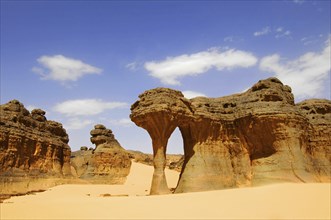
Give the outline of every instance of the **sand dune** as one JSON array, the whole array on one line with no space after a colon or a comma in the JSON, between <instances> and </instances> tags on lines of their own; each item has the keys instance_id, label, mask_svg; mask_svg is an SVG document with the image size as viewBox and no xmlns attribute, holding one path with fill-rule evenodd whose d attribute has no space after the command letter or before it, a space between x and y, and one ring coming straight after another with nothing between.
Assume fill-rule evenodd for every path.
<instances>
[{"instance_id":1,"label":"sand dune","mask_svg":"<svg viewBox=\"0 0 331 220\"><path fill-rule=\"evenodd\" d=\"M149 192L153 168L142 164L133 163L130 174L124 185L63 185L54 187L42 193L12 198L1 204L1 219L128 219L327 219L331 219L330 206L331 184L292 184L288 183L271 185L260 187L235 189L159 196L146 196ZM175 187L179 172L166 170L169 187ZM101 196L109 193L112 196Z\"/></svg>"}]
</instances>

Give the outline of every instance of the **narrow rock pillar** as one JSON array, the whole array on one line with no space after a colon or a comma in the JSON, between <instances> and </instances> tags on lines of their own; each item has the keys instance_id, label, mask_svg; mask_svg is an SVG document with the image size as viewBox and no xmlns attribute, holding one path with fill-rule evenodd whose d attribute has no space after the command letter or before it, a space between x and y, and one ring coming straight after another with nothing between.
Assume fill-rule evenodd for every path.
<instances>
[{"instance_id":1,"label":"narrow rock pillar","mask_svg":"<svg viewBox=\"0 0 331 220\"><path fill-rule=\"evenodd\" d=\"M150 192L151 195L164 194L169 194L170 192L167 183L164 170L166 165L166 152L167 140L162 140L154 137L153 142L153 160L154 170L151 187Z\"/></svg>"},{"instance_id":2,"label":"narrow rock pillar","mask_svg":"<svg viewBox=\"0 0 331 220\"><path fill-rule=\"evenodd\" d=\"M164 170L166 166L166 152L168 140L174 130L175 130L176 126L171 123L170 121L164 120L166 118L162 118L157 126L153 126L153 129L147 129L150 135L152 140L153 150L153 158L154 170L151 187L150 192L151 195L167 194L171 193L168 187Z\"/></svg>"}]
</instances>

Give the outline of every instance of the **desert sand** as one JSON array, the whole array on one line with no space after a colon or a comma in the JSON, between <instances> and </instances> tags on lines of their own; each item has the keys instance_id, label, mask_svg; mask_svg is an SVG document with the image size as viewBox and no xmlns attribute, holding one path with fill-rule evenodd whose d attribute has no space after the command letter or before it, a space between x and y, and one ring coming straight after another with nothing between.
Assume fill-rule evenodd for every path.
<instances>
[{"instance_id":1,"label":"desert sand","mask_svg":"<svg viewBox=\"0 0 331 220\"><path fill-rule=\"evenodd\" d=\"M244 188L180 194L153 196L148 196L153 171L153 167L137 163L133 163L125 185L62 185L54 187L42 193L11 198L0 205L0 219L330 219L331 196L331 183L311 183L303 184L287 183ZM166 170L167 179L169 187L175 187L180 173L170 170Z\"/></svg>"}]
</instances>

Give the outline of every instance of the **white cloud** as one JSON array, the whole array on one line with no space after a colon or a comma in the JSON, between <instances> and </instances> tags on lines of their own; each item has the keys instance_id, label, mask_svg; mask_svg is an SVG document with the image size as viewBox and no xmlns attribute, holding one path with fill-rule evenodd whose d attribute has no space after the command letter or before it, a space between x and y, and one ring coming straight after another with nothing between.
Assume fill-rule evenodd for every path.
<instances>
[{"instance_id":1,"label":"white cloud","mask_svg":"<svg viewBox=\"0 0 331 220\"><path fill-rule=\"evenodd\" d=\"M298 58L294 60L285 62L281 62L281 57L277 54L265 57L260 61L260 68L261 70L273 73L284 83L291 86L294 94L299 99L311 97L318 97L323 90L323 83L330 73L330 59L331 61L330 52L331 54L330 47L331 36L329 36L324 49L320 52L310 52L306 53Z\"/></svg>"},{"instance_id":2,"label":"white cloud","mask_svg":"<svg viewBox=\"0 0 331 220\"><path fill-rule=\"evenodd\" d=\"M232 36L228 36L223 39L225 43L226 42L233 42L234 41L234 37Z\"/></svg>"},{"instance_id":3,"label":"white cloud","mask_svg":"<svg viewBox=\"0 0 331 220\"><path fill-rule=\"evenodd\" d=\"M302 37L300 41L304 44L302 45L306 46L312 44L314 44L318 42L318 39L315 38L315 39L311 37L303 37L303 39Z\"/></svg>"},{"instance_id":4,"label":"white cloud","mask_svg":"<svg viewBox=\"0 0 331 220\"><path fill-rule=\"evenodd\" d=\"M253 35L257 37L258 36L266 35L270 33L271 31L270 27L268 25L266 28L265 26L262 30L254 32L254 34Z\"/></svg>"},{"instance_id":5,"label":"white cloud","mask_svg":"<svg viewBox=\"0 0 331 220\"><path fill-rule=\"evenodd\" d=\"M178 78L186 76L193 76L201 74L206 72L212 68L216 68L218 70L237 68L239 67L246 68L255 65L258 59L252 54L248 52L238 50L230 49L226 51L222 52L217 49L209 49L209 50L196 53L190 55L186 54L174 57L167 57L166 60L155 62L157 61L151 61L144 64L145 69L149 71L151 76L160 79L162 83L166 84L175 85L180 85Z\"/></svg>"},{"instance_id":6,"label":"white cloud","mask_svg":"<svg viewBox=\"0 0 331 220\"><path fill-rule=\"evenodd\" d=\"M304 47L305 46L318 43L320 42L324 35L322 34L317 35L319 36L314 35L316 36L313 35L304 37L299 40L303 43Z\"/></svg>"},{"instance_id":7,"label":"white cloud","mask_svg":"<svg viewBox=\"0 0 331 220\"><path fill-rule=\"evenodd\" d=\"M93 124L94 122L94 121L86 119L83 119L75 117L76 118L71 118L62 126L66 129L71 130L76 130L84 128L89 125Z\"/></svg>"},{"instance_id":8,"label":"white cloud","mask_svg":"<svg viewBox=\"0 0 331 220\"><path fill-rule=\"evenodd\" d=\"M286 36L290 35L292 33L288 30L284 32L283 35Z\"/></svg>"},{"instance_id":9,"label":"white cloud","mask_svg":"<svg viewBox=\"0 0 331 220\"><path fill-rule=\"evenodd\" d=\"M283 31L283 27L278 27L276 30L276 32L282 32Z\"/></svg>"},{"instance_id":10,"label":"white cloud","mask_svg":"<svg viewBox=\"0 0 331 220\"><path fill-rule=\"evenodd\" d=\"M182 92L185 98L189 99L201 96L206 97L206 95L202 93L188 90Z\"/></svg>"},{"instance_id":11,"label":"white cloud","mask_svg":"<svg viewBox=\"0 0 331 220\"><path fill-rule=\"evenodd\" d=\"M102 71L102 69L93 66L85 63L80 60L75 59L66 57L62 55L55 55L53 56L42 56L37 59L38 63L42 66L42 68L38 67L32 67L32 71L40 75L41 75L42 79L59 81L63 83L69 81L76 81L85 75L90 74L100 74Z\"/></svg>"},{"instance_id":12,"label":"white cloud","mask_svg":"<svg viewBox=\"0 0 331 220\"><path fill-rule=\"evenodd\" d=\"M59 113L63 114L67 116L83 116L96 115L101 113L107 110L118 108L126 107L128 105L127 103L119 102L105 102L101 100L97 99L79 99L75 100L69 100L58 104L52 109L55 111Z\"/></svg>"},{"instance_id":13,"label":"white cloud","mask_svg":"<svg viewBox=\"0 0 331 220\"><path fill-rule=\"evenodd\" d=\"M226 42L232 43L235 42L242 42L243 40L243 38L236 36L228 36L224 38L223 41Z\"/></svg>"},{"instance_id":14,"label":"white cloud","mask_svg":"<svg viewBox=\"0 0 331 220\"><path fill-rule=\"evenodd\" d=\"M138 69L139 65L139 63L135 62L133 62L128 64L127 63L126 68L127 68L131 70L132 71L134 71Z\"/></svg>"},{"instance_id":15,"label":"white cloud","mask_svg":"<svg viewBox=\"0 0 331 220\"><path fill-rule=\"evenodd\" d=\"M127 118L122 118L124 119L114 120L110 120L110 123L117 126L129 127L134 125L134 124L131 120Z\"/></svg>"},{"instance_id":16,"label":"white cloud","mask_svg":"<svg viewBox=\"0 0 331 220\"><path fill-rule=\"evenodd\" d=\"M275 38L290 38L291 32L292 31L286 30L282 27L277 27L279 28L272 29L268 26L266 27L264 27L261 31L257 31L252 34L256 37L264 35L273 34L275 34Z\"/></svg>"},{"instance_id":17,"label":"white cloud","mask_svg":"<svg viewBox=\"0 0 331 220\"><path fill-rule=\"evenodd\" d=\"M285 31L281 30L283 31L278 31L279 33L275 35L275 38L285 38L283 37L289 38L291 34L292 33L288 30Z\"/></svg>"}]
</instances>

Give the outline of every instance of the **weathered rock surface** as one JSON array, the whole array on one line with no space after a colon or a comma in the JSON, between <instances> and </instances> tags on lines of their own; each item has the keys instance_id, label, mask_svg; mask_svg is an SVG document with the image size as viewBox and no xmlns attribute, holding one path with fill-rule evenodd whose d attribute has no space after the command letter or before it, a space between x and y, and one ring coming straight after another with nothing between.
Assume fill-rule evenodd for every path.
<instances>
[{"instance_id":1,"label":"weathered rock surface","mask_svg":"<svg viewBox=\"0 0 331 220\"><path fill-rule=\"evenodd\" d=\"M309 100L295 105L293 95L289 86L284 85L276 78L270 78L258 82L246 92L229 96L218 98L199 97L187 100L180 91L164 88L158 88L147 91L140 95L138 101L131 106L131 120L137 125L147 130L152 140L154 156L154 171L151 189L151 194L161 194L170 192L167 185L164 173L167 142L174 129L179 126L184 142L184 162L177 188L175 192L183 192L211 190L233 187L247 186L278 182L317 182L330 181L331 163L331 100Z\"/></svg>"},{"instance_id":2,"label":"weathered rock surface","mask_svg":"<svg viewBox=\"0 0 331 220\"><path fill-rule=\"evenodd\" d=\"M179 172L181 172L184 162L185 157L183 156L185 155L177 155L181 157L178 158L177 156L177 159L170 162L167 166L167 168L178 171ZM168 158L168 155L167 156Z\"/></svg>"},{"instance_id":3,"label":"weathered rock surface","mask_svg":"<svg viewBox=\"0 0 331 220\"><path fill-rule=\"evenodd\" d=\"M53 121L47 120L45 116L45 111L38 109L32 110L31 115L28 110L24 108L23 104L15 100L13 100L8 103L0 106L0 166L0 174L4 174L10 172L15 172L17 169L30 175L43 175L41 174L62 176L63 175L70 175L70 156L71 150L67 143L69 141L67 133L60 123Z\"/></svg>"},{"instance_id":4,"label":"weathered rock surface","mask_svg":"<svg viewBox=\"0 0 331 220\"><path fill-rule=\"evenodd\" d=\"M11 193L13 190L18 193L24 193L31 190L40 190L40 179L51 178L55 178L60 179L71 176L70 165L70 158L71 150L67 143L69 141L67 133L60 123L53 121L47 120L45 116L45 111L38 109L34 109L31 113L25 108L23 104L16 100L13 100L0 106L0 180L1 188L0 193ZM54 184L43 180L43 185L50 185Z\"/></svg>"},{"instance_id":5,"label":"weathered rock surface","mask_svg":"<svg viewBox=\"0 0 331 220\"><path fill-rule=\"evenodd\" d=\"M120 184L124 183L128 174L129 174L131 165L131 160L128 153L126 151L119 143L115 138L111 130L102 125L95 125L94 129L90 131L91 137L91 142L96 145L95 150L85 150L85 147L82 151L74 152L72 157L71 162L75 170L77 177L93 182L97 183Z\"/></svg>"}]
</instances>

